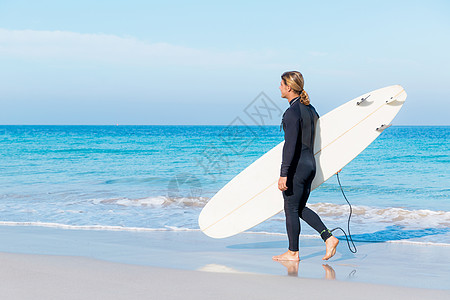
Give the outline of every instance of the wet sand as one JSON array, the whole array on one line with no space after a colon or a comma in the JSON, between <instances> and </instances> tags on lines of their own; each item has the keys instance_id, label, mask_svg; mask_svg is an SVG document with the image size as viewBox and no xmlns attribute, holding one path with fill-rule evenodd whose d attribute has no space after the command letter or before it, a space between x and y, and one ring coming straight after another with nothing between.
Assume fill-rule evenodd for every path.
<instances>
[{"instance_id":1,"label":"wet sand","mask_svg":"<svg viewBox=\"0 0 450 300\"><path fill-rule=\"evenodd\" d=\"M449 247L432 245L400 243L357 243L359 253L351 254L344 241L340 243L337 254L327 262L323 262L324 246L319 238L301 237L300 263L283 264L271 260L272 255L284 252L287 244L285 236L244 233L227 239L217 240L209 238L197 231L179 232L175 231L135 232L90 230L75 230L29 226L0 226L0 259L2 267L0 274L2 281L0 299L88 299L100 297L104 299L154 298L163 299L207 299L214 297L221 299L274 299L296 295L312 298L331 296L340 299L408 299L423 298L450 299L450 292L447 282L450 275L447 264L450 260Z\"/></svg>"}]
</instances>

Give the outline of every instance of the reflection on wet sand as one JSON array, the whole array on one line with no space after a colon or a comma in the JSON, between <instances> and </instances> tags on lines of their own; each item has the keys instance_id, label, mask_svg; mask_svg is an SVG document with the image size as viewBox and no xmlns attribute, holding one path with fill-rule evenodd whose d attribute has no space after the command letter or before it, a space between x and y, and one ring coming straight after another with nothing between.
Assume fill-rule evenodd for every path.
<instances>
[{"instance_id":1,"label":"reflection on wet sand","mask_svg":"<svg viewBox=\"0 0 450 300\"><path fill-rule=\"evenodd\" d=\"M324 268L325 272L325 279L332 280L336 279L336 275L334 269L330 266L327 264L323 264L322 267Z\"/></svg>"},{"instance_id":2,"label":"reflection on wet sand","mask_svg":"<svg viewBox=\"0 0 450 300\"><path fill-rule=\"evenodd\" d=\"M219 264L208 264L196 270L201 271L208 272L225 273L249 273L247 272L243 272L227 266ZM286 267L288 277L289 276L298 277L299 273L299 261L276 261ZM322 264L322 268L323 268L325 272L323 278L329 280L336 280L336 273L334 269L330 265L326 264ZM357 272L354 269L349 275L348 279L353 276Z\"/></svg>"},{"instance_id":3,"label":"reflection on wet sand","mask_svg":"<svg viewBox=\"0 0 450 300\"><path fill-rule=\"evenodd\" d=\"M287 272L289 276L291 276L298 277L299 261L277 261L281 264L287 268ZM327 264L323 264L322 266L325 271L324 279L331 280L337 279L336 278L336 274L334 270L331 266Z\"/></svg>"},{"instance_id":4,"label":"reflection on wet sand","mask_svg":"<svg viewBox=\"0 0 450 300\"><path fill-rule=\"evenodd\" d=\"M298 277L298 273L299 261L277 261L287 268L288 275L291 276Z\"/></svg>"}]
</instances>

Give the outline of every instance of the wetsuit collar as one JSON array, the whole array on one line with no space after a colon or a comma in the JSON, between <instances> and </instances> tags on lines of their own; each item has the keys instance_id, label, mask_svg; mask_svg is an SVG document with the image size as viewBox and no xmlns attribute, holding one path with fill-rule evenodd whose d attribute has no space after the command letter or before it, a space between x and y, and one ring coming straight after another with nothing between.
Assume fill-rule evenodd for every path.
<instances>
[{"instance_id":1,"label":"wetsuit collar","mask_svg":"<svg viewBox=\"0 0 450 300\"><path fill-rule=\"evenodd\" d=\"M297 97L293 99L289 102L290 106L292 106L296 101L300 99L300 97Z\"/></svg>"}]
</instances>

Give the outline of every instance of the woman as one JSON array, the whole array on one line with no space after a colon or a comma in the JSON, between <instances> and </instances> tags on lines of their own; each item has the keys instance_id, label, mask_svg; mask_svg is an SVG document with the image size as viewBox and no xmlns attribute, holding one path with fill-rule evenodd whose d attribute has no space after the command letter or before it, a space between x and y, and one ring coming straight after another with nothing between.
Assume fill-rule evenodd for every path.
<instances>
[{"instance_id":1,"label":"woman","mask_svg":"<svg viewBox=\"0 0 450 300\"><path fill-rule=\"evenodd\" d=\"M290 106L284 113L282 123L285 134L285 139L280 176L277 187L282 191L284 200L284 207L289 245L288 251L283 254L273 257L274 260L282 261L286 260L299 261L299 252L300 217L320 234L326 245L326 253L322 260L327 260L335 254L338 241L325 226L318 215L306 206L316 169L313 147L316 121L319 117L314 108L310 103L308 94L303 90L304 82L302 74L296 71L283 73L280 87L281 97L289 100Z\"/></svg>"}]
</instances>

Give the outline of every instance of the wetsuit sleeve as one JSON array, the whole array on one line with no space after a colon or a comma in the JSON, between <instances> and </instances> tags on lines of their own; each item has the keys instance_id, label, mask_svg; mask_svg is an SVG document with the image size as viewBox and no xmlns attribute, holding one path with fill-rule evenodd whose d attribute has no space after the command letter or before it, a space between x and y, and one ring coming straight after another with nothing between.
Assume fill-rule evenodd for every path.
<instances>
[{"instance_id":1,"label":"wetsuit sleeve","mask_svg":"<svg viewBox=\"0 0 450 300\"><path fill-rule=\"evenodd\" d=\"M300 121L291 110L288 110L285 115L283 121L284 125L285 137L285 143L283 147L282 160L280 175L282 177L287 177L289 169L295 153L295 150L299 132Z\"/></svg>"}]
</instances>

